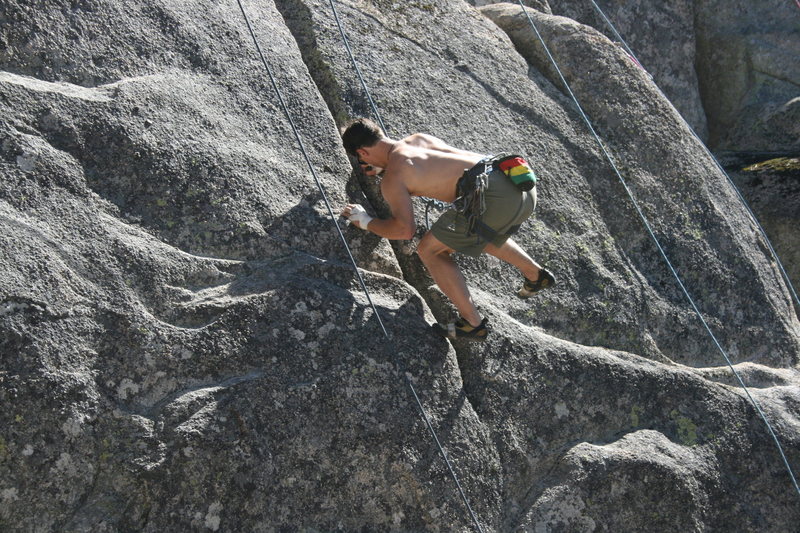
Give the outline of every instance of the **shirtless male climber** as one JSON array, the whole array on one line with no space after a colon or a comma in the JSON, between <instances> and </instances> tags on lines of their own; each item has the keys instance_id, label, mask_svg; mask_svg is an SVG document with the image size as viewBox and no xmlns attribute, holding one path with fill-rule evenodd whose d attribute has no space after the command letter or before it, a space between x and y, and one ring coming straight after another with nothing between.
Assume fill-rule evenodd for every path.
<instances>
[{"instance_id":1,"label":"shirtless male climber","mask_svg":"<svg viewBox=\"0 0 800 533\"><path fill-rule=\"evenodd\" d=\"M556 282L552 273L539 265L509 237L534 211L536 203L535 180L527 167L519 156L510 156L502 160L455 148L435 137L419 133L397 140L389 139L373 121L361 118L348 123L342 134L344 147L349 154L354 156L367 174L373 175L382 170L381 192L391 210L391 217L383 219L371 217L359 204L347 204L341 214L358 227L388 239L412 239L416 229L411 196L424 196L456 204L439 218L419 242L417 252L437 285L452 302L460 313L460 318L445 326L434 324L433 328L439 335L474 340L483 340L488 336L487 319L480 316L467 287L465 279L452 256L455 251L473 256L486 252L520 269L525 279L517 295L525 299ZM527 191L514 184L517 178L528 179ZM479 193L483 184L483 199Z\"/></svg>"}]
</instances>

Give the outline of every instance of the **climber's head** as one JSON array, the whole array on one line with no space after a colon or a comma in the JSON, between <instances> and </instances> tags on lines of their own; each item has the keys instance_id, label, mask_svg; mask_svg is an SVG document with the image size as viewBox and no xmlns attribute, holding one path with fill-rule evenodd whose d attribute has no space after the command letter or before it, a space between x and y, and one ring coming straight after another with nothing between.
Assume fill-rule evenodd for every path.
<instances>
[{"instance_id":1,"label":"climber's head","mask_svg":"<svg viewBox=\"0 0 800 533\"><path fill-rule=\"evenodd\" d=\"M344 147L348 154L354 157L359 158L358 150L368 147L372 147L380 140L386 136L378 125L370 119L364 118L360 118L352 121L346 125L342 132L342 138Z\"/></svg>"}]
</instances>

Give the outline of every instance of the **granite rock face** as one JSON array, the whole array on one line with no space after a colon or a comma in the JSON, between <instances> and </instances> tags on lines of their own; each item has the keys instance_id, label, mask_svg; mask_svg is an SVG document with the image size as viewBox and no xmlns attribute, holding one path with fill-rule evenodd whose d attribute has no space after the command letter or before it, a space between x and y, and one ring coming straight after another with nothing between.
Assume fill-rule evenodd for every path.
<instances>
[{"instance_id":1,"label":"granite rock face","mask_svg":"<svg viewBox=\"0 0 800 533\"><path fill-rule=\"evenodd\" d=\"M800 7L794 3L772 0L756 3L703 0L697 4L696 13L698 73L704 107L709 118L710 145L718 150L799 151L800 147L800 61L800 26L796 23Z\"/></svg>"},{"instance_id":2,"label":"granite rock face","mask_svg":"<svg viewBox=\"0 0 800 533\"><path fill-rule=\"evenodd\" d=\"M742 159L754 163L753 154L763 153L762 161L781 155L797 156L800 139L800 119L796 116L800 94L795 57L800 56L796 6L791 2L711 2L703 0L683 0L665 3L647 0L630 2L594 2L608 19L590 2L550 1L525 4L541 12L566 16L595 28L622 46L609 24L609 20L654 80L698 136L724 159ZM772 241L788 272L795 271L795 228L798 223L798 211L790 209L798 199L791 176L773 173L768 180L772 185L761 188L760 181L732 176ZM793 195L776 204L775 187ZM482 6L501 3L494 0L478 0L473 5ZM783 211L778 222L773 215L776 210Z\"/></svg>"},{"instance_id":3,"label":"granite rock face","mask_svg":"<svg viewBox=\"0 0 800 533\"><path fill-rule=\"evenodd\" d=\"M475 151L524 153L542 178L537 215L516 236L519 243L558 274L558 286L527 303L514 298L520 274L491 258L459 259L480 309L490 318L494 333L484 345L450 344L427 333L427 323L453 315L414 254L414 241L389 243L338 220L390 339L385 339L256 51L236 2L144 0L129 2L5 2L0 7L0 405L0 529L4 531L423 531L469 531L473 526L408 388L412 383L486 531L788 531L800 520L797 499L774 444L681 292L608 163L515 5L477 7L458 0L395 2L384 0L336 4L364 76L393 138L423 130ZM667 101L618 47L593 28L549 13L546 2L527 2L542 10L530 13L682 280L772 423L792 465L800 465L800 324L786 289L746 211ZM340 145L337 126L370 112L327 1L317 0L243 2L332 209L354 199L385 215L375 182L357 174ZM420 237L424 208L417 204Z\"/></svg>"},{"instance_id":4,"label":"granite rock face","mask_svg":"<svg viewBox=\"0 0 800 533\"><path fill-rule=\"evenodd\" d=\"M770 157L766 154L727 154L721 159L741 193L758 217L768 235L795 289L800 285L800 158Z\"/></svg>"},{"instance_id":5,"label":"granite rock face","mask_svg":"<svg viewBox=\"0 0 800 533\"><path fill-rule=\"evenodd\" d=\"M696 2L692 0L680 0L672 2L654 2L646 0L625 3L595 2L631 49L644 68L653 76L655 81L698 135L705 141L708 137L708 121L700 88L700 73L696 67L698 50L695 23ZM618 43L617 37L604 18L590 1L573 2L556 0L550 0L553 14L566 16L591 26Z\"/></svg>"},{"instance_id":6,"label":"granite rock face","mask_svg":"<svg viewBox=\"0 0 800 533\"><path fill-rule=\"evenodd\" d=\"M658 84L693 128L714 150L796 152L800 147L800 99L800 73L797 59L800 55L800 31L797 24L798 5L780 0L750 1L686 0L665 3L642 0L630 2L596 2L611 21ZM583 2L548 0L554 14L567 16L590 25L615 39L606 22L589 1Z\"/></svg>"}]
</instances>

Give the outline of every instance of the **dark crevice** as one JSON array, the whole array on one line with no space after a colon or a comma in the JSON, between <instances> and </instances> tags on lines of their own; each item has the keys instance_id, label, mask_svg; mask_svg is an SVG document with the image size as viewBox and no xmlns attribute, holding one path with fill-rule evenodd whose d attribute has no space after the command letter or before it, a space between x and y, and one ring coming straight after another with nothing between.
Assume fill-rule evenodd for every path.
<instances>
[{"instance_id":1,"label":"dark crevice","mask_svg":"<svg viewBox=\"0 0 800 533\"><path fill-rule=\"evenodd\" d=\"M342 99L347 98L353 107L368 109L368 100L359 87L349 92L339 84L328 61L323 57L313 31L308 30L314 27L311 11L302 0L276 0L276 6L282 15L287 27L294 37L310 75L337 125L342 126L350 117ZM416 289L439 321L451 320L455 315L454 307L435 287L432 280L415 252L409 252L409 241L389 241L405 281ZM467 402L473 407L473 411L478 414L476 406L480 404L480 371L481 363L477 360L472 348L458 341L454 346ZM348 191L350 197L364 197L378 216L390 216L390 210L379 191L379 182L362 174L359 170L355 170ZM416 238L421 237L427 229L420 224ZM354 180L360 190L355 190Z\"/></svg>"},{"instance_id":2,"label":"dark crevice","mask_svg":"<svg viewBox=\"0 0 800 533\"><path fill-rule=\"evenodd\" d=\"M329 64L323 57L314 34L308 29L313 27L312 13L302 0L276 0L276 6L281 13L288 28L294 37L310 75L317 87L337 125L343 125L350 117L342 99L349 96L345 90L337 81ZM405 280L417 289L437 316L446 316L447 310L437 303L438 298L428 289L433 283L416 254L407 252L408 241L390 241ZM382 217L390 216L390 210L380 194L379 182L365 176L356 170L353 177L348 184L348 195L352 198L365 198L376 214ZM366 97L360 93L353 96L352 101L363 101L366 107Z\"/></svg>"},{"instance_id":3,"label":"dark crevice","mask_svg":"<svg viewBox=\"0 0 800 533\"><path fill-rule=\"evenodd\" d=\"M328 61L323 57L315 37L313 19L310 10L302 0L276 0L275 4L282 16L287 27L295 39L298 48L311 76L334 119L337 124L341 125L347 121L348 114L339 96L345 93L334 75Z\"/></svg>"}]
</instances>

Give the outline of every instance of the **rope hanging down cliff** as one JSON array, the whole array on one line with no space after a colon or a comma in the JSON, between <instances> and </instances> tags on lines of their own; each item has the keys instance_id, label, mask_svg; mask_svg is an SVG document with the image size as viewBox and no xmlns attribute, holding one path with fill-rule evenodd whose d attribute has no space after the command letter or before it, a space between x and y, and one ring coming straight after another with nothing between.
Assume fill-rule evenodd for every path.
<instances>
[{"instance_id":1,"label":"rope hanging down cliff","mask_svg":"<svg viewBox=\"0 0 800 533\"><path fill-rule=\"evenodd\" d=\"M681 113L677 113L686 127L690 130L697 141L704 149L706 153L713 161L720 172L724 175L760 232L767 246L781 273L784 280L792 295L800 312L800 299L785 269L766 232L733 180L725 170L714 155L691 126L685 119ZM611 21L600 7L594 0L589 0L593 5L616 38L622 45L627 53L636 64L646 72L646 70ZM653 77L648 71L648 75L653 81L653 85L664 99L671 103L669 99L655 82ZM800 8L800 0L796 1Z\"/></svg>"},{"instance_id":2,"label":"rope hanging down cliff","mask_svg":"<svg viewBox=\"0 0 800 533\"><path fill-rule=\"evenodd\" d=\"M320 192L333 223L346 250L362 288L384 335L391 345L390 352L412 395L419 411L428 429L469 512L471 518L477 530L482 533L483 530L472 509L450 461L438 437L415 389L408 376L403 364L397 356L397 350L380 316L343 233L337 222L337 218L333 211L322 184L311 161L307 151L287 105L278 86L273 72L262 51L254 31L241 0L237 1L259 56L269 76L271 83L294 134L309 169Z\"/></svg>"},{"instance_id":3,"label":"rope hanging down cliff","mask_svg":"<svg viewBox=\"0 0 800 533\"><path fill-rule=\"evenodd\" d=\"M332 11L345 47L354 69L374 114L383 132L389 134L387 129L376 104L374 101L353 53L348 40L342 23L335 5L334 0L329 0ZM439 210L443 210L447 207L444 202L430 198L420 197L426 206L425 215L426 227L430 230L429 213L430 208L434 208Z\"/></svg>"},{"instance_id":4,"label":"rope hanging down cliff","mask_svg":"<svg viewBox=\"0 0 800 533\"><path fill-rule=\"evenodd\" d=\"M606 148L570 87L541 35L522 1L518 0L520 6L534 32L563 84L604 155L611 165L655 245L678 284L715 345L720 352L750 401L764 422L771 436L775 443L796 491L800 497L800 488L782 447L769 421L758 403L751 394L731 360L706 321L663 248L660 242L618 168L613 158Z\"/></svg>"}]
</instances>

